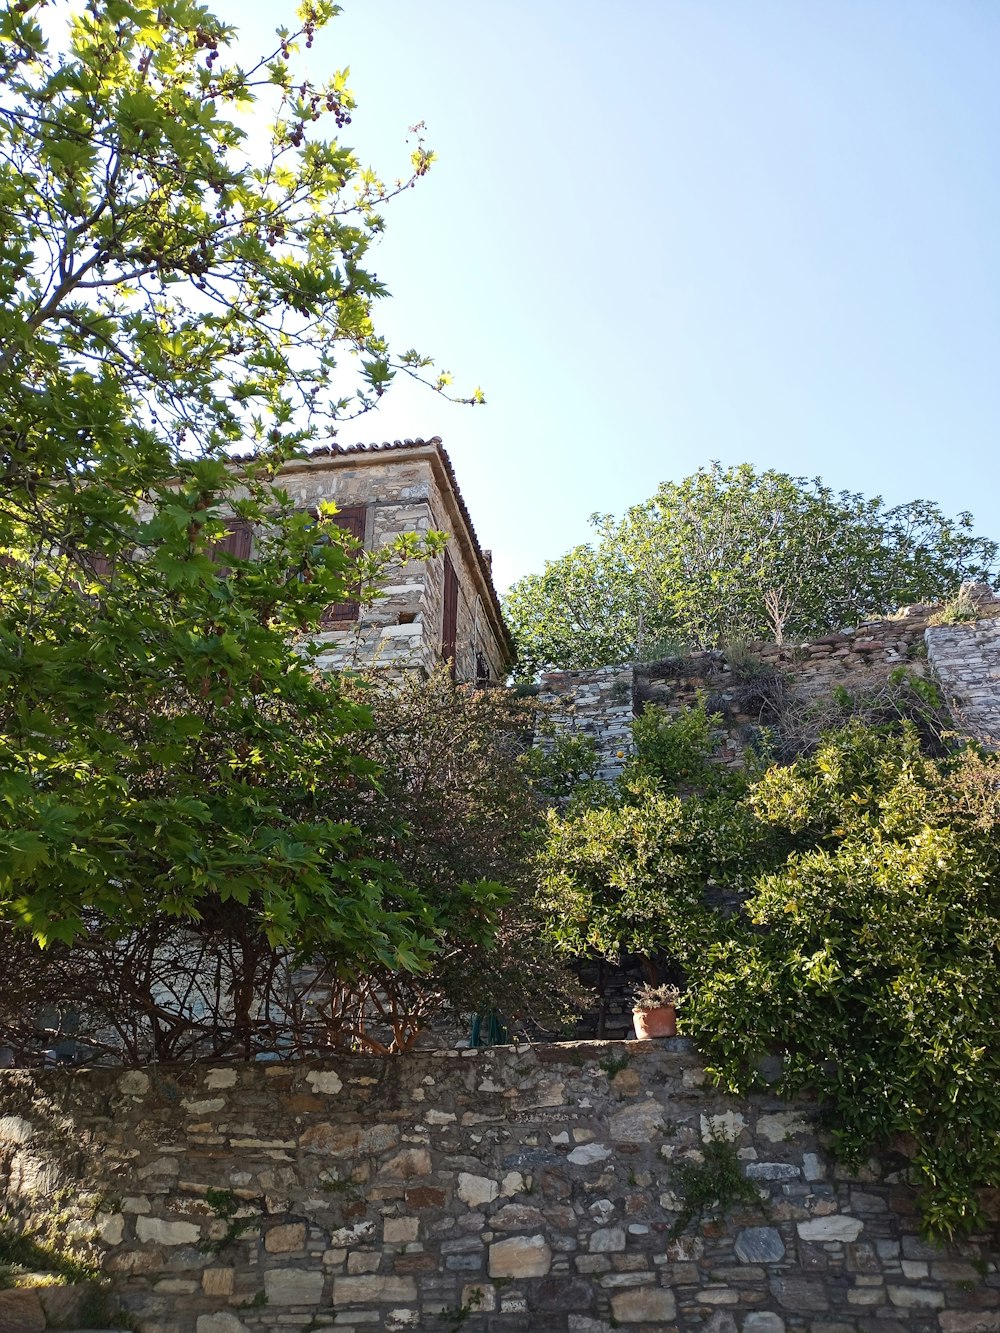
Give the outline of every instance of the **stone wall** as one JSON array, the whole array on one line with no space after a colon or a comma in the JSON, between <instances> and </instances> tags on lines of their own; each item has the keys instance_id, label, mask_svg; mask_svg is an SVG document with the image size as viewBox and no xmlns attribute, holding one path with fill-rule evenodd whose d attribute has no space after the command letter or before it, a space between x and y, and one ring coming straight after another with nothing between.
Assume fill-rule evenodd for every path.
<instances>
[{"instance_id":1,"label":"stone wall","mask_svg":"<svg viewBox=\"0 0 1000 1333\"><path fill-rule=\"evenodd\" d=\"M595 776L603 781L612 782L619 776L626 756L631 751L631 725L634 715L634 672L630 664L583 671L550 672L543 675L539 699L558 729L587 736L595 742L599 757L599 766ZM545 744L545 738L540 736L540 744Z\"/></svg>"},{"instance_id":2,"label":"stone wall","mask_svg":"<svg viewBox=\"0 0 1000 1333\"><path fill-rule=\"evenodd\" d=\"M929 627L926 633L929 664L937 679L941 681L953 715L964 731L992 747L1000 743L1000 618L989 618L966 624Z\"/></svg>"},{"instance_id":3,"label":"stone wall","mask_svg":"<svg viewBox=\"0 0 1000 1333\"><path fill-rule=\"evenodd\" d=\"M604 1333L613 1328L666 1333L994 1333L1000 1330L1000 1278L994 1258L977 1240L943 1250L920 1241L910 1188L871 1166L854 1176L835 1169L818 1141L809 1105L785 1106L763 1095L742 1103L710 1092L700 1063L682 1041L654 1043L572 1043L419 1054L399 1059L263 1065L0 1073L0 1178L5 1204L24 1225L52 1220L89 1246L142 1333L244 1333L283 1328L353 1330L465 1329L470 1333ZM697 1164L711 1135L727 1139L761 1203L694 1220L677 1239L678 1163ZM25 1316L37 1298L17 1292Z\"/></svg>"},{"instance_id":4,"label":"stone wall","mask_svg":"<svg viewBox=\"0 0 1000 1333\"><path fill-rule=\"evenodd\" d=\"M431 528L449 532L448 555L456 570L459 591L456 673L460 681L474 682L477 677L477 655L488 664L492 680L504 680L510 663L491 583L483 576L478 551L438 440L391 448L373 448L344 453L322 453L292 462L281 472L280 483L302 508L314 508L323 499L332 500L342 508L361 505L367 508L365 546L372 551L409 532L423 535ZM392 571L379 599L361 610L357 621L312 636L323 648L318 664L329 671L360 665L429 672L442 655L444 560L436 557L428 562L413 562Z\"/></svg>"},{"instance_id":5,"label":"stone wall","mask_svg":"<svg viewBox=\"0 0 1000 1333\"><path fill-rule=\"evenodd\" d=\"M949 626L932 624L942 608L934 604L905 607L893 618L871 622L803 644L750 643L741 648L739 657L722 651L706 651L652 663L546 673L541 677L541 697L551 704L561 725L594 736L601 754L601 777L616 777L629 746L629 727L633 713L622 701L630 695L636 712L651 703L675 712L705 698L710 709L724 715L718 758L723 762L740 763L743 749L760 725L774 721L740 664L751 658L756 669L779 674L789 700L803 707L829 696L838 685L855 694L875 694L900 667L916 676L931 675L939 684L959 726L988 743L1000 741L1000 605L989 589L975 584L968 592L982 618Z\"/></svg>"}]
</instances>

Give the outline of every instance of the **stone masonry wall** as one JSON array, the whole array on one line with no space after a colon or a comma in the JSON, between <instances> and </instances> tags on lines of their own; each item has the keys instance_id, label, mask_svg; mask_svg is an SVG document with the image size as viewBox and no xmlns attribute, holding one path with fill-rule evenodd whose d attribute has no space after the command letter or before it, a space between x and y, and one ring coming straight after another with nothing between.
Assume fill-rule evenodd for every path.
<instances>
[{"instance_id":1,"label":"stone masonry wall","mask_svg":"<svg viewBox=\"0 0 1000 1333\"><path fill-rule=\"evenodd\" d=\"M1000 617L951 626L932 626L926 632L929 665L943 687L953 714L964 730L986 744L993 746L1000 744Z\"/></svg>"},{"instance_id":2,"label":"stone masonry wall","mask_svg":"<svg viewBox=\"0 0 1000 1333\"><path fill-rule=\"evenodd\" d=\"M549 672L543 675L538 701L547 709L557 728L587 736L595 742L599 757L599 767L595 777L609 783L619 776L626 756L631 750L631 725L634 715L634 670L629 664L582 671Z\"/></svg>"},{"instance_id":3,"label":"stone masonry wall","mask_svg":"<svg viewBox=\"0 0 1000 1333\"><path fill-rule=\"evenodd\" d=\"M431 527L452 533L447 549L458 578L459 596L457 675L460 681L475 681L477 650L489 664L494 681L506 675L506 656L491 628L477 588L473 560L461 538L462 524L457 512L452 512L435 477L431 454L389 452L358 455L358 461L339 457L302 460L281 477L281 483L304 509L314 507L323 499L332 499L341 507L360 505L367 507L365 546L373 550L408 532L424 535ZM441 557L396 568L374 604L361 608L357 622L313 636L324 646L319 665L330 670L362 665L429 672L441 656L444 562Z\"/></svg>"},{"instance_id":4,"label":"stone masonry wall","mask_svg":"<svg viewBox=\"0 0 1000 1333\"><path fill-rule=\"evenodd\" d=\"M61 1226L89 1245L142 1333L256 1333L272 1329L464 1330L471 1333L606 1333L613 1328L665 1333L996 1333L1000 1328L1000 1275L994 1258L978 1240L943 1250L919 1240L913 1194L898 1175L847 1174L834 1167L817 1138L811 1108L761 1097L735 1102L709 1090L698 1058L678 1040L658 1043L571 1043L429 1053L385 1061L350 1057L339 1062L0 1073L0 1185L5 1206L22 1224L41 1223L60 1210ZM676 1240L678 1162L698 1163L710 1135L728 1138L762 1205L694 1221ZM25 1313L36 1297L13 1292Z\"/></svg>"},{"instance_id":5,"label":"stone masonry wall","mask_svg":"<svg viewBox=\"0 0 1000 1333\"><path fill-rule=\"evenodd\" d=\"M781 673L793 697L804 704L830 694L837 685L858 693L878 691L899 667L918 676L932 675L940 685L959 725L976 737L990 743L1000 742L1000 605L988 588L975 585L970 589L982 619L948 626L930 624L941 607L927 604L904 608L893 618L871 622L803 644L750 643L744 648L761 666ZM541 697L554 707L558 723L594 736L601 754L601 777L618 776L622 752L629 752L631 713L621 701L630 693L637 712L649 702L675 712L706 696L710 706L727 714L718 756L723 762L738 763L749 732L763 721L759 707L741 708L740 676L723 651L706 651L659 662L542 674Z\"/></svg>"}]
</instances>

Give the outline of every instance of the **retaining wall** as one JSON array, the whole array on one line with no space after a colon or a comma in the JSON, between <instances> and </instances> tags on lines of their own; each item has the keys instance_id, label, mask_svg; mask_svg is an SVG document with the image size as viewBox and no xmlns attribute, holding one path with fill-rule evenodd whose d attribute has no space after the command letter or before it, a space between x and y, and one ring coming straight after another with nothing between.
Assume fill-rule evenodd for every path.
<instances>
[{"instance_id":1,"label":"retaining wall","mask_svg":"<svg viewBox=\"0 0 1000 1333\"><path fill-rule=\"evenodd\" d=\"M668 1333L998 1333L1000 1276L985 1244L973 1241L945 1251L920 1241L912 1193L900 1176L837 1171L818 1140L810 1106L723 1098L707 1087L701 1063L683 1041L654 1043L574 1043L418 1054L392 1060L348 1058L335 1063L162 1067L141 1070L7 1071L0 1074L0 1183L6 1205L26 1224L53 1220L90 1248L143 1333L233 1333L284 1328L354 1330L465 1329L469 1333L604 1333L613 1328ZM676 1240L678 1162L697 1163L711 1133L728 1137L762 1204L695 1221Z\"/></svg>"}]
</instances>

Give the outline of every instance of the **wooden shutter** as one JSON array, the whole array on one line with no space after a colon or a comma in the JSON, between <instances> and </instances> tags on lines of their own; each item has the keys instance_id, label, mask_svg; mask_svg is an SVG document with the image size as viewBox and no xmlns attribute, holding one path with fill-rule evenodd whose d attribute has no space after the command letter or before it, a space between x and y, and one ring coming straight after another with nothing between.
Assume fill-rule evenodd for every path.
<instances>
[{"instance_id":1,"label":"wooden shutter","mask_svg":"<svg viewBox=\"0 0 1000 1333\"><path fill-rule=\"evenodd\" d=\"M60 553L71 557L80 563L88 576L104 583L110 583L114 573L116 561L131 560L134 548L130 547L120 552L115 556L77 548L63 547Z\"/></svg>"},{"instance_id":2,"label":"wooden shutter","mask_svg":"<svg viewBox=\"0 0 1000 1333\"><path fill-rule=\"evenodd\" d=\"M335 524L348 533L360 543L364 544L367 511L365 505L342 508L334 517ZM350 599L334 603L327 607L321 619L321 625L332 626L357 620L360 608L358 600Z\"/></svg>"},{"instance_id":3,"label":"wooden shutter","mask_svg":"<svg viewBox=\"0 0 1000 1333\"><path fill-rule=\"evenodd\" d=\"M96 553L85 553L83 559L89 571L97 578L103 580L110 578L114 567L114 561L112 557Z\"/></svg>"},{"instance_id":4,"label":"wooden shutter","mask_svg":"<svg viewBox=\"0 0 1000 1333\"><path fill-rule=\"evenodd\" d=\"M212 545L211 558L223 565L222 573L228 573L228 566L223 558L228 555L236 559L245 560L249 559L252 545L252 526L248 521L234 517L226 520L227 528L226 535Z\"/></svg>"},{"instance_id":5,"label":"wooden shutter","mask_svg":"<svg viewBox=\"0 0 1000 1333\"><path fill-rule=\"evenodd\" d=\"M455 661L457 644L458 594L458 578L449 554L444 552L444 586L442 640L442 657L451 663L451 676L455 676Z\"/></svg>"}]
</instances>

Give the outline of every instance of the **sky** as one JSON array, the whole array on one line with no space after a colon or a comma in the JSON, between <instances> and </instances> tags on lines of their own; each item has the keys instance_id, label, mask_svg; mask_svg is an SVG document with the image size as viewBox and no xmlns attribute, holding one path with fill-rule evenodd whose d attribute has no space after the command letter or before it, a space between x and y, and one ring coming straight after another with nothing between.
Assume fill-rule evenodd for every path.
<instances>
[{"instance_id":1,"label":"sky","mask_svg":"<svg viewBox=\"0 0 1000 1333\"><path fill-rule=\"evenodd\" d=\"M316 78L349 64L358 108L342 137L387 178L408 173L407 127L422 119L439 158L425 179L386 209L387 235L369 260L393 296L378 309L378 325L400 351L414 345L454 374L456 390L485 389L486 407L459 407L416 385L395 385L380 410L344 427L340 442L442 436L500 587L589 538L591 512L619 512L714 459L801 474L898 503L919 497L975 514L979 531L1000 538L1000 79L1000 4L992 0L618 0L612 4L578 0L342 0L343 12L303 55ZM294 14L290 0L217 0L212 6L255 49Z\"/></svg>"}]
</instances>

